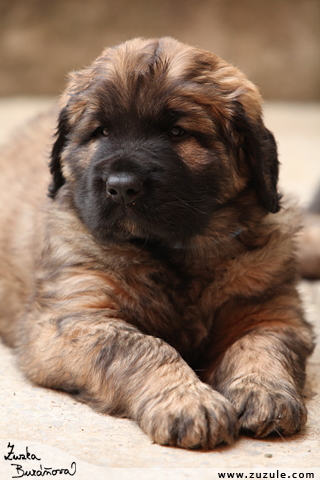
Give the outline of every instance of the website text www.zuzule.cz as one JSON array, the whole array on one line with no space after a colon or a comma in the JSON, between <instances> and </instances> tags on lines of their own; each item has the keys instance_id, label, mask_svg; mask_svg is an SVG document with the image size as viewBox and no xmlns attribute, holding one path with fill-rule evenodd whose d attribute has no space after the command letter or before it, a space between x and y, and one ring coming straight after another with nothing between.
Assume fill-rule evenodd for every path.
<instances>
[{"instance_id":1,"label":"website text www.zuzule.cz","mask_svg":"<svg viewBox=\"0 0 320 480\"><path fill-rule=\"evenodd\" d=\"M249 478L256 479L256 478L263 479L286 479L290 478L297 479L314 479L314 474L309 472L307 473L292 473L288 474L284 472L277 471L275 472L256 472L244 474L245 473L218 473L218 478L225 479L251 479Z\"/></svg>"}]
</instances>

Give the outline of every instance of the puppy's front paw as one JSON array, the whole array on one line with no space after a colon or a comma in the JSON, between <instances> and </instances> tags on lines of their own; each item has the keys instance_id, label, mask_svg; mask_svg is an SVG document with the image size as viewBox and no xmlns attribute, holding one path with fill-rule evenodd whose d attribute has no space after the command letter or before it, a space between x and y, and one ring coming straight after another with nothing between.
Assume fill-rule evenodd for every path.
<instances>
[{"instance_id":1,"label":"puppy's front paw","mask_svg":"<svg viewBox=\"0 0 320 480\"><path fill-rule=\"evenodd\" d=\"M228 400L210 387L200 382L199 383L171 389L167 392L161 392L145 402L138 420L141 427L156 443L187 448L200 448L208 450L223 442L231 445L238 435L239 426L235 410Z\"/></svg>"},{"instance_id":2,"label":"puppy's front paw","mask_svg":"<svg viewBox=\"0 0 320 480\"><path fill-rule=\"evenodd\" d=\"M238 379L223 390L224 395L229 399L236 409L240 424L241 430L253 433L256 438L262 438L272 433L287 435L293 434L299 431L304 425L307 419L307 411L303 403L301 396L293 385L285 381L277 384L273 382L249 377L245 377L240 380Z\"/></svg>"}]
</instances>

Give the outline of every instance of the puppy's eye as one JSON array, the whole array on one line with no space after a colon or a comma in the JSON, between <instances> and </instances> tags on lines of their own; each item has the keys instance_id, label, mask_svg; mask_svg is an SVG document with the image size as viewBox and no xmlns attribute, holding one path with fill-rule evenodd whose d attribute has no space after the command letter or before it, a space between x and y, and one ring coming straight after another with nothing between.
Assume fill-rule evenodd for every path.
<instances>
[{"instance_id":1,"label":"puppy's eye","mask_svg":"<svg viewBox=\"0 0 320 480\"><path fill-rule=\"evenodd\" d=\"M108 128L102 128L101 131L101 135L105 137L109 136L110 132Z\"/></svg>"},{"instance_id":2,"label":"puppy's eye","mask_svg":"<svg viewBox=\"0 0 320 480\"><path fill-rule=\"evenodd\" d=\"M186 133L181 127L176 126L172 128L171 128L169 132L169 136L175 138L182 137L187 134Z\"/></svg>"},{"instance_id":3,"label":"puppy's eye","mask_svg":"<svg viewBox=\"0 0 320 480\"><path fill-rule=\"evenodd\" d=\"M101 126L98 126L92 133L90 139L98 139L102 137L107 137L111 134L110 133L109 129Z\"/></svg>"}]
</instances>

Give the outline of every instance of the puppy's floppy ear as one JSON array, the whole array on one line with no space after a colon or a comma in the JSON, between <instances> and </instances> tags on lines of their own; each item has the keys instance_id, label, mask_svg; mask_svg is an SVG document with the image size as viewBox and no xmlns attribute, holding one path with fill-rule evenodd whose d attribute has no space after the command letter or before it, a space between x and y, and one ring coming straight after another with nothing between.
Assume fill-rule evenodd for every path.
<instances>
[{"instance_id":1,"label":"puppy's floppy ear","mask_svg":"<svg viewBox=\"0 0 320 480\"><path fill-rule=\"evenodd\" d=\"M57 137L52 149L51 156L51 160L49 166L52 177L52 181L49 187L49 197L54 198L60 188L66 181L62 173L61 154L68 140L69 135L73 126L78 122L86 108L87 99L81 95L89 88L93 80L95 72L95 63L85 69L70 73L68 85L60 100L60 104L63 106L60 112L57 131Z\"/></svg>"},{"instance_id":2,"label":"puppy's floppy ear","mask_svg":"<svg viewBox=\"0 0 320 480\"><path fill-rule=\"evenodd\" d=\"M261 119L257 122L253 122L245 112L244 108L240 102L235 102L236 106L233 121L233 127L237 132L237 138L240 139L240 144L237 149L241 149L251 172L252 181L260 199L269 212L276 213L280 210L280 202L281 196L277 190L279 168L279 164L276 143L273 135L264 125Z\"/></svg>"},{"instance_id":3,"label":"puppy's floppy ear","mask_svg":"<svg viewBox=\"0 0 320 480\"><path fill-rule=\"evenodd\" d=\"M62 173L61 156L62 151L65 146L67 141L67 137L70 131L70 128L68 120L67 108L66 107L61 110L59 117L57 133L57 137L52 149L51 156L51 160L49 164L50 172L52 176L52 180L49 186L49 197L54 198L60 188L65 182L65 180Z\"/></svg>"}]
</instances>

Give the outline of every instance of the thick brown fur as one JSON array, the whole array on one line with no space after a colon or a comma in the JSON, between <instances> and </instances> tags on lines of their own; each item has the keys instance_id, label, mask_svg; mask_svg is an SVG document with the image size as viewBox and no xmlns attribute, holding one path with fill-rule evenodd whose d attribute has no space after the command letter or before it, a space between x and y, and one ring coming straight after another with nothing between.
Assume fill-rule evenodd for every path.
<instances>
[{"instance_id":1,"label":"thick brown fur","mask_svg":"<svg viewBox=\"0 0 320 480\"><path fill-rule=\"evenodd\" d=\"M293 210L281 206L277 190L278 164L275 140L262 122L261 99L257 89L242 73L213 54L189 47L169 38L158 40L137 39L105 51L89 68L71 75L69 85L61 100L58 130L50 161L51 180L47 165L56 112L40 117L3 152L1 161L0 266L0 329L5 342L16 349L21 368L31 381L43 386L67 391L101 412L133 418L156 443L191 448L210 449L222 442L233 443L240 428L261 438L271 433L294 434L305 425L307 414L302 395L306 359L313 349L312 332L304 317L296 285L295 237L300 225Z\"/></svg>"}]
</instances>

